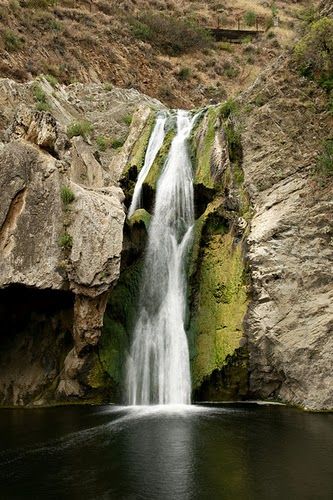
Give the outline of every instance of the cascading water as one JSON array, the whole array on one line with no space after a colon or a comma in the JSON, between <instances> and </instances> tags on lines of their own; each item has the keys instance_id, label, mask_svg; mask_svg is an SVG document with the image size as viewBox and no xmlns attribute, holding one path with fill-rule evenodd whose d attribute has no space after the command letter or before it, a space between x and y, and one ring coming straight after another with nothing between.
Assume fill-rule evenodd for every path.
<instances>
[{"instance_id":1,"label":"cascading water","mask_svg":"<svg viewBox=\"0 0 333 500\"><path fill-rule=\"evenodd\" d=\"M127 391L128 403L134 405L161 404L190 404L191 388L188 344L184 326L186 306L185 300L186 292L185 259L191 242L194 219L192 167L188 150L188 141L195 119L188 112L180 110L177 113L177 133L172 142L167 160L157 186L155 208L149 230L138 316L127 366Z\"/></svg>"},{"instance_id":2,"label":"cascading water","mask_svg":"<svg viewBox=\"0 0 333 500\"><path fill-rule=\"evenodd\" d=\"M163 143L165 135L165 126L167 118L167 115L164 111L157 116L155 125L152 133L150 137L145 157L144 164L138 176L133 195L132 200L128 213L128 217L132 216L136 209L140 207L142 187L145 179L146 178L155 159Z\"/></svg>"}]
</instances>

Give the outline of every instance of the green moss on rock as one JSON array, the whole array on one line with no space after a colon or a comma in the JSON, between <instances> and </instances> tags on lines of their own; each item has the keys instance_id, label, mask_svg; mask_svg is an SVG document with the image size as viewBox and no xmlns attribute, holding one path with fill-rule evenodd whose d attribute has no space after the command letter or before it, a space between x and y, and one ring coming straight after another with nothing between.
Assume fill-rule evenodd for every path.
<instances>
[{"instance_id":1,"label":"green moss on rock","mask_svg":"<svg viewBox=\"0 0 333 500\"><path fill-rule=\"evenodd\" d=\"M244 277L244 265L241 244L235 245L232 234L217 234L211 237L209 243L202 250L200 268L196 277L197 285L195 296L195 305L192 315L190 327L193 341L192 364L192 377L193 387L197 388L205 377L214 370L223 366L226 362L227 356L232 355L239 345L243 332L242 322L247 308L247 289Z\"/></svg>"},{"instance_id":2,"label":"green moss on rock","mask_svg":"<svg viewBox=\"0 0 333 500\"><path fill-rule=\"evenodd\" d=\"M210 107L204 116L192 137L191 142L192 148L194 152L195 170L194 184L200 184L209 189L214 189L215 185L215 181L212 172L212 160L213 148L216 134L220 125L219 116L220 112L220 107Z\"/></svg>"},{"instance_id":3,"label":"green moss on rock","mask_svg":"<svg viewBox=\"0 0 333 500\"><path fill-rule=\"evenodd\" d=\"M145 186L149 186L150 189L155 192L158 180L160 176L164 166L170 149L171 143L175 135L175 130L171 128L167 133L164 139L163 145L160 150L156 157L154 162L150 169L148 174L143 184L143 189L145 189Z\"/></svg>"},{"instance_id":4,"label":"green moss on rock","mask_svg":"<svg viewBox=\"0 0 333 500\"><path fill-rule=\"evenodd\" d=\"M137 168L137 174L142 168L144 163L145 155L148 145L150 136L155 122L156 117L154 112L152 111L149 116L144 127L143 131L139 138L135 143L132 150L127 164L124 170L123 176L126 177L126 175L133 165Z\"/></svg>"},{"instance_id":5,"label":"green moss on rock","mask_svg":"<svg viewBox=\"0 0 333 500\"><path fill-rule=\"evenodd\" d=\"M117 284L110 295L104 320L104 324L101 338L99 346L99 355L103 368L115 382L117 384L121 384L123 377L123 371L126 357L129 347L130 335L134 325L136 315L141 277L142 265L142 260L136 262L121 273L119 280Z\"/></svg>"},{"instance_id":6,"label":"green moss on rock","mask_svg":"<svg viewBox=\"0 0 333 500\"><path fill-rule=\"evenodd\" d=\"M141 208L142 209L137 209L133 214L128 221L129 226L132 227L137 224L142 225L140 224L144 224L147 232L148 230L151 219L151 214L147 211L145 209Z\"/></svg>"}]
</instances>

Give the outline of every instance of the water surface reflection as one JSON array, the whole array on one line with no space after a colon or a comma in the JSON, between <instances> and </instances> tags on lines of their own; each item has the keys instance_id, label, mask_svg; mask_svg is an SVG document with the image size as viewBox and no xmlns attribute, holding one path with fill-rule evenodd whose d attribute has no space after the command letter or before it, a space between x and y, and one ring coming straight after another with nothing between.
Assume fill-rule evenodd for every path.
<instances>
[{"instance_id":1,"label":"water surface reflection","mask_svg":"<svg viewBox=\"0 0 333 500\"><path fill-rule=\"evenodd\" d=\"M333 499L333 425L333 414L309 414L279 406L248 405L224 405L217 407L186 406L170 407L74 407L28 410L0 410L0 437L1 441L0 462L1 499L23 498L92 499L216 499Z\"/></svg>"}]
</instances>

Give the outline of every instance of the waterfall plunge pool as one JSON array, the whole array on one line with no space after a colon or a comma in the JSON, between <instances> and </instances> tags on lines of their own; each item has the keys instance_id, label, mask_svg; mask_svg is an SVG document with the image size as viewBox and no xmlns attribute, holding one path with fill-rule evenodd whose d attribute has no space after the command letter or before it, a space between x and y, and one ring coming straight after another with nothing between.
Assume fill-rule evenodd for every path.
<instances>
[{"instance_id":1,"label":"waterfall plunge pool","mask_svg":"<svg viewBox=\"0 0 333 500\"><path fill-rule=\"evenodd\" d=\"M4 408L0 412L0 499L32 498L37 499L155 499L168 500L207 499L285 499L326 499L333 499L333 414L304 413L296 409L275 405L237 403L205 406L82 407L78 406L25 410Z\"/></svg>"}]
</instances>

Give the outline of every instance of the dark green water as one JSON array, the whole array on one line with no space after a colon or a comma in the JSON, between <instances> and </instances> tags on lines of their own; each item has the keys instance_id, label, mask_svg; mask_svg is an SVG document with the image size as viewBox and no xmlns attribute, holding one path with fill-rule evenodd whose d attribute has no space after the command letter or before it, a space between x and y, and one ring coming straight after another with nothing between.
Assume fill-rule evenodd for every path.
<instances>
[{"instance_id":1,"label":"dark green water","mask_svg":"<svg viewBox=\"0 0 333 500\"><path fill-rule=\"evenodd\" d=\"M127 408L121 407L69 407L28 410L0 410L0 499L29 498L40 499L167 499L226 499L333 500L333 414L310 414L284 407L243 404L214 407L191 407L182 410L176 409L162 410L158 407Z\"/></svg>"}]
</instances>

